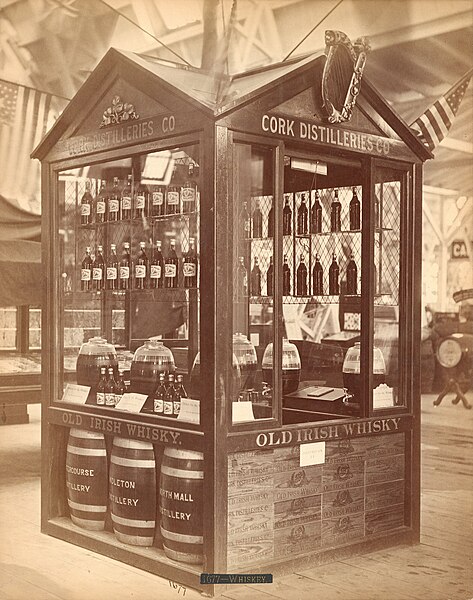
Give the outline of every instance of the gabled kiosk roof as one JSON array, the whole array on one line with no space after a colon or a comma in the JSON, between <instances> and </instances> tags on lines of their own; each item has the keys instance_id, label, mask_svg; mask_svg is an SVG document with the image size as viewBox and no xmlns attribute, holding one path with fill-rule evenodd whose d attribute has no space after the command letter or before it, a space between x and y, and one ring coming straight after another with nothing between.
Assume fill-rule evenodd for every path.
<instances>
[{"instance_id":1,"label":"gabled kiosk roof","mask_svg":"<svg viewBox=\"0 0 473 600\"><path fill-rule=\"evenodd\" d=\"M231 76L225 75L218 78L216 73L111 48L105 55L53 126L33 152L31 157L44 159L56 142L79 131L81 115L85 123L87 115L96 109L101 115L118 80L124 81L129 86L135 86L157 106L164 110L193 110L205 120L216 121L262 99L273 98L275 107L289 100L302 90L294 88L294 80L305 82L307 88L321 74L325 60L325 54L313 54ZM367 80L363 77L358 103L369 107L385 124L385 130L404 143L417 157L423 161L433 156L403 120Z\"/></svg>"}]
</instances>

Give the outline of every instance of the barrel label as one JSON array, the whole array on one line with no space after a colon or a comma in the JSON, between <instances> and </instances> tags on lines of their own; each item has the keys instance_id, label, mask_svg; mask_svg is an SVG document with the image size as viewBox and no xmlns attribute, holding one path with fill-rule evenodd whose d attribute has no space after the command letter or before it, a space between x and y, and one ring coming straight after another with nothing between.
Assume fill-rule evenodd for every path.
<instances>
[{"instance_id":1,"label":"barrel label","mask_svg":"<svg viewBox=\"0 0 473 600\"><path fill-rule=\"evenodd\" d=\"M166 498L173 500L177 500L187 502L194 502L192 495L193 494L174 491L167 490L163 488L160 488L160 495Z\"/></svg>"},{"instance_id":2,"label":"barrel label","mask_svg":"<svg viewBox=\"0 0 473 600\"><path fill-rule=\"evenodd\" d=\"M75 491L84 492L88 493L90 490L91 485L79 484L72 483L68 481L67 480L66 484L68 488Z\"/></svg>"},{"instance_id":3,"label":"barrel label","mask_svg":"<svg viewBox=\"0 0 473 600\"><path fill-rule=\"evenodd\" d=\"M190 520L192 513L189 513L171 510L168 509L163 507L160 507L160 512L162 515L172 519L181 520Z\"/></svg>"},{"instance_id":4,"label":"barrel label","mask_svg":"<svg viewBox=\"0 0 473 600\"><path fill-rule=\"evenodd\" d=\"M116 504L130 506L136 506L139 501L139 499L122 497L117 496L112 493L109 494L110 501Z\"/></svg>"}]
</instances>

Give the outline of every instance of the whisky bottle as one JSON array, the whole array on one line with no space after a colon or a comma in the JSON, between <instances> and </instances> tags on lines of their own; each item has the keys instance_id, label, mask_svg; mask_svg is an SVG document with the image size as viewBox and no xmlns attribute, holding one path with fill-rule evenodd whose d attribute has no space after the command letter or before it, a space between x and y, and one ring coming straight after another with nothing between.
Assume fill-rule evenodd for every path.
<instances>
[{"instance_id":1,"label":"whisky bottle","mask_svg":"<svg viewBox=\"0 0 473 600\"><path fill-rule=\"evenodd\" d=\"M150 199L151 205L150 209L150 213L152 217L158 217L164 215L165 197L165 189L161 186L154 186L151 193Z\"/></svg>"},{"instance_id":2,"label":"whisky bottle","mask_svg":"<svg viewBox=\"0 0 473 600\"><path fill-rule=\"evenodd\" d=\"M175 240L171 238L169 252L165 260L165 270L164 274L165 278L165 288L174 288L178 287L178 269L179 259L178 259L175 247Z\"/></svg>"},{"instance_id":3,"label":"whisky bottle","mask_svg":"<svg viewBox=\"0 0 473 600\"><path fill-rule=\"evenodd\" d=\"M308 232L308 211L306 203L304 193L301 198L301 202L298 208L297 215L297 235L306 235Z\"/></svg>"},{"instance_id":4,"label":"whisky bottle","mask_svg":"<svg viewBox=\"0 0 473 600\"><path fill-rule=\"evenodd\" d=\"M111 244L110 250L110 254L108 258L106 269L106 285L107 289L112 290L118 290L118 258L116 252L116 244Z\"/></svg>"},{"instance_id":5,"label":"whisky bottle","mask_svg":"<svg viewBox=\"0 0 473 600\"><path fill-rule=\"evenodd\" d=\"M150 265L150 287L155 289L163 287L164 269L164 259L162 253L162 245L160 240L156 240L156 246L152 258Z\"/></svg>"},{"instance_id":6,"label":"whisky bottle","mask_svg":"<svg viewBox=\"0 0 473 600\"><path fill-rule=\"evenodd\" d=\"M166 392L165 377L165 373L161 372L159 375L159 383L155 391L153 398L153 413L161 415L164 413L164 399Z\"/></svg>"},{"instance_id":7,"label":"whisky bottle","mask_svg":"<svg viewBox=\"0 0 473 600\"><path fill-rule=\"evenodd\" d=\"M182 186L180 191L181 195L180 199L183 213L191 213L195 211L196 203L197 186L194 180L194 166L192 162L188 166L188 172L186 180Z\"/></svg>"},{"instance_id":8,"label":"whisky bottle","mask_svg":"<svg viewBox=\"0 0 473 600\"><path fill-rule=\"evenodd\" d=\"M198 259L195 248L195 243L194 238L189 238L189 248L187 252L184 256L183 264L184 288L197 288Z\"/></svg>"},{"instance_id":9,"label":"whisky bottle","mask_svg":"<svg viewBox=\"0 0 473 600\"><path fill-rule=\"evenodd\" d=\"M134 219L144 219L147 215L147 210L148 202L147 203L148 196L148 192L145 184L140 183L134 195Z\"/></svg>"},{"instance_id":10,"label":"whisky bottle","mask_svg":"<svg viewBox=\"0 0 473 600\"><path fill-rule=\"evenodd\" d=\"M331 206L331 232L339 232L341 229L341 205L338 194L338 189L335 189L333 202Z\"/></svg>"},{"instance_id":11,"label":"whisky bottle","mask_svg":"<svg viewBox=\"0 0 473 600\"><path fill-rule=\"evenodd\" d=\"M312 293L315 295L324 295L323 286L323 268L320 262L319 254L316 254L314 267L313 268L313 289Z\"/></svg>"},{"instance_id":12,"label":"whisky bottle","mask_svg":"<svg viewBox=\"0 0 473 600\"><path fill-rule=\"evenodd\" d=\"M177 375L175 389L175 395L173 403L173 417L177 418L181 410L181 404L182 398L187 398L187 393L184 387L183 382L183 375Z\"/></svg>"},{"instance_id":13,"label":"whisky bottle","mask_svg":"<svg viewBox=\"0 0 473 600\"><path fill-rule=\"evenodd\" d=\"M135 289L146 289L148 286L148 270L149 264L145 249L145 242L140 242L140 248L135 264L134 274L135 276Z\"/></svg>"},{"instance_id":14,"label":"whisky bottle","mask_svg":"<svg viewBox=\"0 0 473 600\"><path fill-rule=\"evenodd\" d=\"M109 222L114 222L119 220L120 210L120 203L121 193L119 189L119 181L118 177L113 177L113 186L108 198L108 206L107 217Z\"/></svg>"},{"instance_id":15,"label":"whisky bottle","mask_svg":"<svg viewBox=\"0 0 473 600\"><path fill-rule=\"evenodd\" d=\"M174 408L175 394L174 378L174 374L170 373L168 376L168 383L163 403L163 412L165 416L172 417Z\"/></svg>"},{"instance_id":16,"label":"whisky bottle","mask_svg":"<svg viewBox=\"0 0 473 600\"><path fill-rule=\"evenodd\" d=\"M284 255L283 270L283 295L287 296L291 294L291 271L290 267L288 263L287 255Z\"/></svg>"},{"instance_id":17,"label":"whisky bottle","mask_svg":"<svg viewBox=\"0 0 473 600\"><path fill-rule=\"evenodd\" d=\"M124 375L122 370L118 370L118 378L116 382L115 389L115 406L120 402L123 396L127 391L127 387L126 384L124 380Z\"/></svg>"},{"instance_id":18,"label":"whisky bottle","mask_svg":"<svg viewBox=\"0 0 473 600\"><path fill-rule=\"evenodd\" d=\"M130 246L129 242L124 242L123 246L123 250L122 257L120 261L119 270L119 288L122 290L129 290L131 286L131 265Z\"/></svg>"},{"instance_id":19,"label":"whisky bottle","mask_svg":"<svg viewBox=\"0 0 473 600\"><path fill-rule=\"evenodd\" d=\"M361 218L360 220L361 212L361 208L360 201L358 197L356 188L353 186L352 193L352 198L350 202L349 208L349 212L350 230L359 230L361 227Z\"/></svg>"},{"instance_id":20,"label":"whisky bottle","mask_svg":"<svg viewBox=\"0 0 473 600\"><path fill-rule=\"evenodd\" d=\"M126 182L121 192L120 205L120 216L121 220L127 220L131 218L132 210L132 174L128 174Z\"/></svg>"},{"instance_id":21,"label":"whisky bottle","mask_svg":"<svg viewBox=\"0 0 473 600\"><path fill-rule=\"evenodd\" d=\"M252 238L262 238L262 226L263 220L262 213L260 207L260 202L258 198L256 201L256 205L253 211L252 216Z\"/></svg>"},{"instance_id":22,"label":"whisky bottle","mask_svg":"<svg viewBox=\"0 0 473 600\"><path fill-rule=\"evenodd\" d=\"M180 211L180 189L175 185L171 185L167 188L166 199L166 214L178 214Z\"/></svg>"},{"instance_id":23,"label":"whisky bottle","mask_svg":"<svg viewBox=\"0 0 473 600\"><path fill-rule=\"evenodd\" d=\"M255 256L253 270L252 268L250 279L250 295L255 296L261 296L261 271L259 266L259 262L257 257Z\"/></svg>"},{"instance_id":24,"label":"whisky bottle","mask_svg":"<svg viewBox=\"0 0 473 600\"><path fill-rule=\"evenodd\" d=\"M87 180L85 184L85 191L81 199L80 206L81 225L87 225L92 223L93 198L91 192L91 185L90 180Z\"/></svg>"},{"instance_id":25,"label":"whisky bottle","mask_svg":"<svg viewBox=\"0 0 473 600\"><path fill-rule=\"evenodd\" d=\"M100 378L97 385L96 396L96 404L105 406L105 392L107 380L106 377L106 367L100 367Z\"/></svg>"},{"instance_id":26,"label":"whisky bottle","mask_svg":"<svg viewBox=\"0 0 473 600\"><path fill-rule=\"evenodd\" d=\"M91 247L86 247L85 257L84 258L81 265L81 291L90 291L92 283L92 270L93 262L90 254L91 250Z\"/></svg>"},{"instance_id":27,"label":"whisky bottle","mask_svg":"<svg viewBox=\"0 0 473 600\"><path fill-rule=\"evenodd\" d=\"M311 209L311 233L316 234L321 233L322 229L322 205L321 207L319 192L315 190L315 196L314 203Z\"/></svg>"},{"instance_id":28,"label":"whisky bottle","mask_svg":"<svg viewBox=\"0 0 473 600\"><path fill-rule=\"evenodd\" d=\"M308 296L307 283L307 268L304 261L304 257L301 253L300 262L297 269L296 274L296 296Z\"/></svg>"},{"instance_id":29,"label":"whisky bottle","mask_svg":"<svg viewBox=\"0 0 473 600\"><path fill-rule=\"evenodd\" d=\"M267 272L266 278L267 290L267 296L269 297L273 296L274 269L273 260L273 256L271 256L270 259L269 266Z\"/></svg>"},{"instance_id":30,"label":"whisky bottle","mask_svg":"<svg viewBox=\"0 0 473 600\"><path fill-rule=\"evenodd\" d=\"M93 262L92 276L93 278L93 286L96 291L100 291L104 289L104 266L103 249L100 244L97 248L97 252Z\"/></svg>"},{"instance_id":31,"label":"whisky bottle","mask_svg":"<svg viewBox=\"0 0 473 600\"><path fill-rule=\"evenodd\" d=\"M108 377L105 384L105 405L115 407L115 395L116 385L114 377L113 367L108 367Z\"/></svg>"},{"instance_id":32,"label":"whisky bottle","mask_svg":"<svg viewBox=\"0 0 473 600\"><path fill-rule=\"evenodd\" d=\"M273 200L271 200L271 206L268 215L267 223L268 231L268 238L273 238L274 236L274 215L273 204Z\"/></svg>"},{"instance_id":33,"label":"whisky bottle","mask_svg":"<svg viewBox=\"0 0 473 600\"><path fill-rule=\"evenodd\" d=\"M351 254L350 259L347 265L346 274L346 278L347 286L346 291L347 295L357 295L357 268L356 264L354 260L353 254Z\"/></svg>"},{"instance_id":34,"label":"whisky bottle","mask_svg":"<svg viewBox=\"0 0 473 600\"><path fill-rule=\"evenodd\" d=\"M332 258L332 263L329 269L329 295L339 295L340 291L339 290L339 268L336 256L334 252Z\"/></svg>"},{"instance_id":35,"label":"whisky bottle","mask_svg":"<svg viewBox=\"0 0 473 600\"><path fill-rule=\"evenodd\" d=\"M244 257L239 257L239 262L237 268L237 295L240 299L248 297L248 276L246 267L244 261Z\"/></svg>"},{"instance_id":36,"label":"whisky bottle","mask_svg":"<svg viewBox=\"0 0 473 600\"><path fill-rule=\"evenodd\" d=\"M292 210L290 206L288 196L285 199L285 204L283 210L283 235L292 235Z\"/></svg>"},{"instance_id":37,"label":"whisky bottle","mask_svg":"<svg viewBox=\"0 0 473 600\"><path fill-rule=\"evenodd\" d=\"M95 223L104 223L106 218L107 189L107 184L106 180L101 180L101 187L99 193L96 198L95 205Z\"/></svg>"}]
</instances>

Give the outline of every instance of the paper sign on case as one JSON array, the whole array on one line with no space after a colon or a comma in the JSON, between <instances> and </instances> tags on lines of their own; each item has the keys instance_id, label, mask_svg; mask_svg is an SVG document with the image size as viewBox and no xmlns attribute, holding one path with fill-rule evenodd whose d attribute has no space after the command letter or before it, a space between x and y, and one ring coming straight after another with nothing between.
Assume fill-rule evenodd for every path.
<instances>
[{"instance_id":1,"label":"paper sign on case","mask_svg":"<svg viewBox=\"0 0 473 600\"><path fill-rule=\"evenodd\" d=\"M301 467L325 463L325 442L313 442L315 443L300 444L300 465Z\"/></svg>"},{"instance_id":2,"label":"paper sign on case","mask_svg":"<svg viewBox=\"0 0 473 600\"><path fill-rule=\"evenodd\" d=\"M86 402L91 388L88 386L67 383L61 401L77 404L85 404Z\"/></svg>"}]
</instances>

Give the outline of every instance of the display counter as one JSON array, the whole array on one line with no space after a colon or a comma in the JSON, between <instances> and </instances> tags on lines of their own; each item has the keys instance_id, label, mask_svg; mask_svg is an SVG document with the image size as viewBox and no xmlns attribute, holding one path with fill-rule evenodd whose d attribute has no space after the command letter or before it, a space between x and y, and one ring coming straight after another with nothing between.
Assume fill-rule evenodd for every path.
<instances>
[{"instance_id":1,"label":"display counter","mask_svg":"<svg viewBox=\"0 0 473 600\"><path fill-rule=\"evenodd\" d=\"M419 435L420 243L422 164L431 155L370 84L361 78L367 49L363 39L353 46L341 32L327 32L326 55L304 57L217 81L210 73L111 49L34 152L42 160L45 275L47 286L43 314L43 428L42 531L214 595L224 589L200 581L200 573L281 573L332 558L419 539Z\"/></svg>"}]
</instances>

